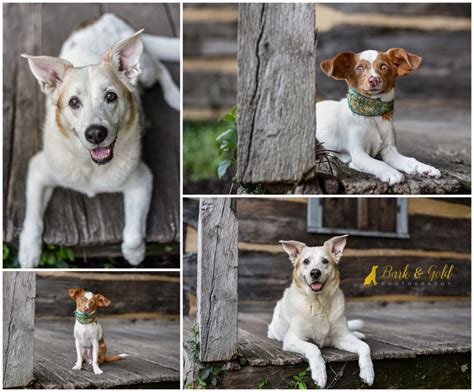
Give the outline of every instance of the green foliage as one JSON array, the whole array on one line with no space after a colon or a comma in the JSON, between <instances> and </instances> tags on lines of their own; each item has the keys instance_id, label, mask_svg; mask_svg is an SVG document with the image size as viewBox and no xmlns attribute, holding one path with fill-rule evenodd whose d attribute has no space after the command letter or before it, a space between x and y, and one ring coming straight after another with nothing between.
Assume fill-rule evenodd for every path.
<instances>
[{"instance_id":1,"label":"green foliage","mask_svg":"<svg viewBox=\"0 0 474 392\"><path fill-rule=\"evenodd\" d=\"M267 388L269 383L268 379L264 378L265 379L260 380L258 384L257 383L257 388L259 389L263 389Z\"/></svg>"},{"instance_id":2,"label":"green foliage","mask_svg":"<svg viewBox=\"0 0 474 392\"><path fill-rule=\"evenodd\" d=\"M186 121L183 126L183 160L184 182L194 182L210 178L215 178L217 168L221 160L220 155L219 144L216 140L219 134L227 129L225 124L214 122L190 122Z\"/></svg>"},{"instance_id":3,"label":"green foliage","mask_svg":"<svg viewBox=\"0 0 474 392\"><path fill-rule=\"evenodd\" d=\"M226 365L218 366L214 366L213 364L203 363L199 362L199 352L200 348L199 343L199 333L197 324L194 324L191 329L191 335L187 338L186 342L188 358L196 363L198 370L197 383L199 388L205 389L211 386L215 387L218 383L218 377L222 372L226 370ZM186 388L192 388L193 385L187 384Z\"/></svg>"},{"instance_id":4,"label":"green foliage","mask_svg":"<svg viewBox=\"0 0 474 392\"><path fill-rule=\"evenodd\" d=\"M237 106L235 106L219 120L227 125L227 129L223 132L219 134L216 140L219 144L219 149L222 160L220 162L217 171L218 178L223 179L227 177L233 177L232 172L235 172L235 168L237 155Z\"/></svg>"},{"instance_id":5,"label":"green foliage","mask_svg":"<svg viewBox=\"0 0 474 392\"><path fill-rule=\"evenodd\" d=\"M306 383L304 379L307 375L310 370L310 367L307 367L306 369L302 371L295 375L291 376L291 380L289 381L289 385L294 389L308 389Z\"/></svg>"},{"instance_id":6,"label":"green foliage","mask_svg":"<svg viewBox=\"0 0 474 392\"><path fill-rule=\"evenodd\" d=\"M69 268L73 266L69 263L74 263L75 257L71 248L64 246L60 246L49 244L44 244L39 264L39 267ZM18 259L18 250L10 247L4 243L3 248L3 264L4 268L21 268Z\"/></svg>"}]
</instances>

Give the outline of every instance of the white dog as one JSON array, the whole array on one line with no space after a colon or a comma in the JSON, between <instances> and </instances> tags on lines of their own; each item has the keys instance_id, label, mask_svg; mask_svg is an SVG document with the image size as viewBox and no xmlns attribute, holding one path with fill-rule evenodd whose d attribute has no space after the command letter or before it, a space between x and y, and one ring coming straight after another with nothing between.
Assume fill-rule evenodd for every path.
<instances>
[{"instance_id":1,"label":"white dog","mask_svg":"<svg viewBox=\"0 0 474 392\"><path fill-rule=\"evenodd\" d=\"M25 219L20 237L19 260L23 268L37 267L41 253L43 226L43 216L54 189L58 186L75 190L86 194L90 197L103 192L123 192L125 204L125 223L123 234L122 253L131 265L138 265L145 257L146 220L152 193L152 173L141 159L141 139L143 131L143 117L138 93L137 82L145 86L152 86L157 80L161 83L167 102L175 109L179 108L179 91L159 59L179 61L179 39L155 37L138 32L134 34L132 28L113 14L105 14L95 22L74 32L63 45L59 58L44 56L34 56L24 55L28 60L31 70L47 97L45 122L43 132L43 150L31 158L27 178Z\"/></svg>"},{"instance_id":2,"label":"white dog","mask_svg":"<svg viewBox=\"0 0 474 392\"><path fill-rule=\"evenodd\" d=\"M412 175L439 178L441 175L440 170L399 153L396 146L395 133L392 120L395 95L395 82L397 77L407 75L420 66L422 58L399 48L394 48L384 52L368 50L358 54L350 52L341 52L329 59L322 62L321 67L325 74L337 80L345 80L350 88L346 99L339 101L324 101L317 103L317 125L316 136L319 142L323 142L326 149L336 151L336 155L340 160L356 170L374 175L382 181L391 185L405 181L402 172ZM382 160L374 159L379 156Z\"/></svg>"},{"instance_id":3,"label":"white dog","mask_svg":"<svg viewBox=\"0 0 474 392\"><path fill-rule=\"evenodd\" d=\"M374 373L369 345L359 339L365 337L362 333L353 331L362 327L363 323L359 320L346 321L345 313L345 303L343 294L339 286L339 277L338 264L342 256L346 241L346 236L339 236L326 241L322 247L308 247L303 243L295 241L280 241L284 249L288 254L293 266L293 278L291 286L285 290L283 297L277 304L274 310L272 321L268 329L268 337L283 342L283 350L302 354L307 358L310 366L312 379L321 389L326 385L327 377L325 362L321 354L320 347L332 347L359 354L360 379L368 385L372 385L374 378Z\"/></svg>"}]
</instances>

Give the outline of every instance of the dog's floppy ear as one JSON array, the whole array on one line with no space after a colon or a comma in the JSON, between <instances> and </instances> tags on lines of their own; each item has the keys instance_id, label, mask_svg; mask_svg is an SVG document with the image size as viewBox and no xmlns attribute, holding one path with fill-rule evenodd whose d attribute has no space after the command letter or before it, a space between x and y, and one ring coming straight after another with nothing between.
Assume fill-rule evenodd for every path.
<instances>
[{"instance_id":1,"label":"dog's floppy ear","mask_svg":"<svg viewBox=\"0 0 474 392\"><path fill-rule=\"evenodd\" d=\"M349 235L342 235L344 236L340 236L334 237L328 240L324 243L324 247L328 248L327 249L332 255L338 264L343 254L343 251L346 245L346 239Z\"/></svg>"},{"instance_id":2,"label":"dog's floppy ear","mask_svg":"<svg viewBox=\"0 0 474 392\"><path fill-rule=\"evenodd\" d=\"M278 241L280 242L283 248L287 253L289 255L289 259L294 263L299 255L300 255L302 251L306 246L304 243L296 241L287 241L282 240Z\"/></svg>"},{"instance_id":3,"label":"dog's floppy ear","mask_svg":"<svg viewBox=\"0 0 474 392\"><path fill-rule=\"evenodd\" d=\"M59 58L47 56L32 56L25 54L21 54L22 57L27 59L31 70L33 74L38 81L43 92L47 94L54 92L63 80L65 74L68 69L74 67L71 63L65 60Z\"/></svg>"},{"instance_id":4,"label":"dog's floppy ear","mask_svg":"<svg viewBox=\"0 0 474 392\"><path fill-rule=\"evenodd\" d=\"M100 294L95 294L94 297L96 300L99 307L107 307L111 304L111 300L110 300L106 297Z\"/></svg>"},{"instance_id":5,"label":"dog's floppy ear","mask_svg":"<svg viewBox=\"0 0 474 392\"><path fill-rule=\"evenodd\" d=\"M83 295L86 292L81 288L71 288L69 289L68 290L69 296L74 300L75 300L79 297Z\"/></svg>"},{"instance_id":6,"label":"dog's floppy ear","mask_svg":"<svg viewBox=\"0 0 474 392\"><path fill-rule=\"evenodd\" d=\"M340 52L334 56L320 63L320 67L326 75L333 78L337 80L341 80L346 79L349 71L353 66L354 58L356 53L350 52Z\"/></svg>"},{"instance_id":7,"label":"dog's floppy ear","mask_svg":"<svg viewBox=\"0 0 474 392\"><path fill-rule=\"evenodd\" d=\"M408 53L405 49L399 48L390 48L386 53L390 60L392 64L396 67L398 76L404 76L409 74L420 66L422 62L422 57L414 54Z\"/></svg>"},{"instance_id":8,"label":"dog's floppy ear","mask_svg":"<svg viewBox=\"0 0 474 392\"><path fill-rule=\"evenodd\" d=\"M143 43L141 38L141 34L144 30L142 29L131 36L120 41L112 46L103 56L103 61L111 64L116 70L133 84L134 84L141 71L140 68L140 61L143 50Z\"/></svg>"}]
</instances>

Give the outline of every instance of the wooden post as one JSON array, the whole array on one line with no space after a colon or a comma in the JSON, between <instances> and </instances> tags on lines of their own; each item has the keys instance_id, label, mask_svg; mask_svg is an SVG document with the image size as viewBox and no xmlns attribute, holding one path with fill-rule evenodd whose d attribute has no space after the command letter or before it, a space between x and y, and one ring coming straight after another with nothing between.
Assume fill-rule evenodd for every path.
<instances>
[{"instance_id":1,"label":"wooden post","mask_svg":"<svg viewBox=\"0 0 474 392\"><path fill-rule=\"evenodd\" d=\"M17 388L27 386L33 379L34 330L35 312L36 282L34 272L5 272L3 274L3 388Z\"/></svg>"},{"instance_id":2,"label":"wooden post","mask_svg":"<svg viewBox=\"0 0 474 392\"><path fill-rule=\"evenodd\" d=\"M232 205L236 199L224 198L202 198L200 202L200 210L198 226L197 294L197 320L199 329L200 347L200 360L206 362L230 360L237 353L237 331L238 295L237 288L238 266L238 223L234 213L235 209Z\"/></svg>"},{"instance_id":3,"label":"wooden post","mask_svg":"<svg viewBox=\"0 0 474 392\"><path fill-rule=\"evenodd\" d=\"M316 130L315 104L316 92L316 55L315 5L306 3L289 4L249 3L240 5L238 48L238 155L237 176L242 183L287 183L297 181L314 163L315 158Z\"/></svg>"}]
</instances>

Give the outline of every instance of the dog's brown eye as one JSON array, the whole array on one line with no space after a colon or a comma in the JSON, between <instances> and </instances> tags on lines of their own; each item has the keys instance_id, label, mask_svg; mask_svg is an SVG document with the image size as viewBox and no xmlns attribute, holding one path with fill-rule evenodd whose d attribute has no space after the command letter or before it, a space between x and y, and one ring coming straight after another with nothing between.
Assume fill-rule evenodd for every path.
<instances>
[{"instance_id":1,"label":"dog's brown eye","mask_svg":"<svg viewBox=\"0 0 474 392\"><path fill-rule=\"evenodd\" d=\"M74 97L72 98L71 98L68 104L73 109L78 109L80 107L81 103L79 99L75 97Z\"/></svg>"},{"instance_id":2,"label":"dog's brown eye","mask_svg":"<svg viewBox=\"0 0 474 392\"><path fill-rule=\"evenodd\" d=\"M117 98L117 95L113 92L107 92L106 97L105 97L107 102L110 103L114 102Z\"/></svg>"},{"instance_id":3,"label":"dog's brown eye","mask_svg":"<svg viewBox=\"0 0 474 392\"><path fill-rule=\"evenodd\" d=\"M308 265L310 262L310 260L308 259L304 259L303 262L303 264Z\"/></svg>"},{"instance_id":4,"label":"dog's brown eye","mask_svg":"<svg viewBox=\"0 0 474 392\"><path fill-rule=\"evenodd\" d=\"M322 259L322 263L324 264L328 264L329 260L328 262L328 259Z\"/></svg>"}]
</instances>

